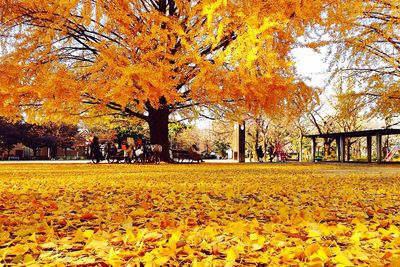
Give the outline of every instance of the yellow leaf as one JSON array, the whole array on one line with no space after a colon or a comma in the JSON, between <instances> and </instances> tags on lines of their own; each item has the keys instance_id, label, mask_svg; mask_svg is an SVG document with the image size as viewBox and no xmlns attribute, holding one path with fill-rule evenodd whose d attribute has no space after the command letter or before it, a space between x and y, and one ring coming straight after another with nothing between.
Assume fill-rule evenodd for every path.
<instances>
[{"instance_id":1,"label":"yellow leaf","mask_svg":"<svg viewBox=\"0 0 400 267\"><path fill-rule=\"evenodd\" d=\"M32 263L36 261L35 260L30 254L28 254L24 256L24 261L23 259L24 264L25 264L27 265Z\"/></svg>"},{"instance_id":2,"label":"yellow leaf","mask_svg":"<svg viewBox=\"0 0 400 267\"><path fill-rule=\"evenodd\" d=\"M9 250L7 247L6 250L5 248L1 258L3 262L4 260L5 262L5 259L7 255L7 253Z\"/></svg>"},{"instance_id":3,"label":"yellow leaf","mask_svg":"<svg viewBox=\"0 0 400 267\"><path fill-rule=\"evenodd\" d=\"M321 248L320 248L317 253L318 257L324 262L328 261L329 259L329 258L326 254L324 250Z\"/></svg>"},{"instance_id":4,"label":"yellow leaf","mask_svg":"<svg viewBox=\"0 0 400 267\"><path fill-rule=\"evenodd\" d=\"M209 237L211 237L211 238L217 235L217 233L211 226L207 226L203 231L203 233Z\"/></svg>"},{"instance_id":5,"label":"yellow leaf","mask_svg":"<svg viewBox=\"0 0 400 267\"><path fill-rule=\"evenodd\" d=\"M36 235L34 232L29 238L28 240L33 242L36 243L37 243L36 240Z\"/></svg>"},{"instance_id":6,"label":"yellow leaf","mask_svg":"<svg viewBox=\"0 0 400 267\"><path fill-rule=\"evenodd\" d=\"M318 230L314 230L312 229L308 231L308 237L312 238L313 237L319 237L321 236L321 232Z\"/></svg>"},{"instance_id":7,"label":"yellow leaf","mask_svg":"<svg viewBox=\"0 0 400 267\"><path fill-rule=\"evenodd\" d=\"M227 252L226 259L227 262L234 262L236 259L237 255L234 249L233 248L229 248Z\"/></svg>"},{"instance_id":8,"label":"yellow leaf","mask_svg":"<svg viewBox=\"0 0 400 267\"><path fill-rule=\"evenodd\" d=\"M336 255L333 259L334 263L339 264L341 264L345 266L353 266L353 264L349 259L343 252L339 252L338 255Z\"/></svg>"},{"instance_id":9,"label":"yellow leaf","mask_svg":"<svg viewBox=\"0 0 400 267\"><path fill-rule=\"evenodd\" d=\"M354 245L359 246L360 244L360 238L361 234L357 232L355 233L354 233L350 239Z\"/></svg>"},{"instance_id":10,"label":"yellow leaf","mask_svg":"<svg viewBox=\"0 0 400 267\"><path fill-rule=\"evenodd\" d=\"M181 234L182 234L180 230L177 229L173 230L173 231L170 238L169 239L169 243L175 243L180 240Z\"/></svg>"},{"instance_id":11,"label":"yellow leaf","mask_svg":"<svg viewBox=\"0 0 400 267\"><path fill-rule=\"evenodd\" d=\"M258 258L257 258L256 262L260 263L264 263L266 264L270 263L271 259L269 255L267 254L269 253L264 253Z\"/></svg>"},{"instance_id":12,"label":"yellow leaf","mask_svg":"<svg viewBox=\"0 0 400 267\"><path fill-rule=\"evenodd\" d=\"M399 236L395 238L392 242L394 245L399 246L400 246L400 236Z\"/></svg>"},{"instance_id":13,"label":"yellow leaf","mask_svg":"<svg viewBox=\"0 0 400 267\"><path fill-rule=\"evenodd\" d=\"M353 249L350 251L354 258L360 260L364 261L368 261L369 259L368 254L364 251L363 251L359 248L355 248L357 249Z\"/></svg>"},{"instance_id":14,"label":"yellow leaf","mask_svg":"<svg viewBox=\"0 0 400 267\"><path fill-rule=\"evenodd\" d=\"M87 249L93 249L97 250L99 249L103 249L107 248L108 244L108 242L106 241L93 240L84 248Z\"/></svg>"},{"instance_id":15,"label":"yellow leaf","mask_svg":"<svg viewBox=\"0 0 400 267\"><path fill-rule=\"evenodd\" d=\"M76 241L81 241L85 240L85 236L84 236L82 231L80 228L75 232L74 239Z\"/></svg>"},{"instance_id":16,"label":"yellow leaf","mask_svg":"<svg viewBox=\"0 0 400 267\"><path fill-rule=\"evenodd\" d=\"M119 255L117 254L116 253L114 249L115 248L111 248L109 254L109 258L114 259L120 259Z\"/></svg>"},{"instance_id":17,"label":"yellow leaf","mask_svg":"<svg viewBox=\"0 0 400 267\"><path fill-rule=\"evenodd\" d=\"M355 231L363 233L366 232L368 232L368 229L366 225L362 223L357 223L355 229Z\"/></svg>"},{"instance_id":18,"label":"yellow leaf","mask_svg":"<svg viewBox=\"0 0 400 267\"><path fill-rule=\"evenodd\" d=\"M315 253L320 249L320 245L319 245L315 243L309 245L305 248L304 252L307 257L308 257Z\"/></svg>"},{"instance_id":19,"label":"yellow leaf","mask_svg":"<svg viewBox=\"0 0 400 267\"><path fill-rule=\"evenodd\" d=\"M169 261L169 257L167 256L160 256L162 257L158 257L154 262L159 265L163 265Z\"/></svg>"},{"instance_id":20,"label":"yellow leaf","mask_svg":"<svg viewBox=\"0 0 400 267\"><path fill-rule=\"evenodd\" d=\"M143 261L147 263L149 263L153 261L154 257L155 257L152 253L146 252L146 253L143 257Z\"/></svg>"},{"instance_id":21,"label":"yellow leaf","mask_svg":"<svg viewBox=\"0 0 400 267\"><path fill-rule=\"evenodd\" d=\"M11 253L9 254L21 255L25 254L29 249L28 246L20 244L19 244L15 245L15 246L11 248Z\"/></svg>"},{"instance_id":22,"label":"yellow leaf","mask_svg":"<svg viewBox=\"0 0 400 267\"><path fill-rule=\"evenodd\" d=\"M86 230L83 232L83 236L88 239L91 239L93 237L94 231L95 230Z\"/></svg>"},{"instance_id":23,"label":"yellow leaf","mask_svg":"<svg viewBox=\"0 0 400 267\"><path fill-rule=\"evenodd\" d=\"M252 233L251 235L250 233L250 240L252 241L257 240L258 236L256 233Z\"/></svg>"}]
</instances>

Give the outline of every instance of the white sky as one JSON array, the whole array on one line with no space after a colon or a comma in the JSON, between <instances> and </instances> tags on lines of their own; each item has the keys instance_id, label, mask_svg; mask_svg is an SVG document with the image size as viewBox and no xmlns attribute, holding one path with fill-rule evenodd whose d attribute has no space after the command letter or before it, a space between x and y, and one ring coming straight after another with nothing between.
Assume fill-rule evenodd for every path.
<instances>
[{"instance_id":1,"label":"white sky","mask_svg":"<svg viewBox=\"0 0 400 267\"><path fill-rule=\"evenodd\" d=\"M327 70L328 64L323 61L324 55L313 50L309 48L297 48L292 51L295 61L295 65L300 76L306 79L306 83L311 86L324 87L325 81L328 77Z\"/></svg>"}]
</instances>

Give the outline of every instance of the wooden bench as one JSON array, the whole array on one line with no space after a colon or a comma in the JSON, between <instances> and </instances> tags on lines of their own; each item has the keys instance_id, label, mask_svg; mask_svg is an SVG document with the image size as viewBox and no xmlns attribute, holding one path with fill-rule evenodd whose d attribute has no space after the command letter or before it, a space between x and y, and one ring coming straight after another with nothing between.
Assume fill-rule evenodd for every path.
<instances>
[{"instance_id":1,"label":"wooden bench","mask_svg":"<svg viewBox=\"0 0 400 267\"><path fill-rule=\"evenodd\" d=\"M202 162L201 156L189 150L171 150L172 154L172 159L174 160L176 159L178 163L184 163L182 162L186 159L190 162L196 161L199 163L201 160Z\"/></svg>"}]
</instances>

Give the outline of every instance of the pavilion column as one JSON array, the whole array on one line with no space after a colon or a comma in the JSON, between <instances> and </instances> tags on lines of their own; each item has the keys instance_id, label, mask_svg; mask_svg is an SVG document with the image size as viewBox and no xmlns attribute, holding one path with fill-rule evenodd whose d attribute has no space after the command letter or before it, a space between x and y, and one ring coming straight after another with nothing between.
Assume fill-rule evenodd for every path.
<instances>
[{"instance_id":1,"label":"pavilion column","mask_svg":"<svg viewBox=\"0 0 400 267\"><path fill-rule=\"evenodd\" d=\"M372 161L372 137L369 135L367 135L367 159L368 163L371 163Z\"/></svg>"},{"instance_id":2,"label":"pavilion column","mask_svg":"<svg viewBox=\"0 0 400 267\"><path fill-rule=\"evenodd\" d=\"M382 138L381 134L376 134L376 145L377 159L377 163L381 163L382 161Z\"/></svg>"},{"instance_id":3,"label":"pavilion column","mask_svg":"<svg viewBox=\"0 0 400 267\"><path fill-rule=\"evenodd\" d=\"M339 146L340 162L344 162L345 160L345 138L344 136L340 136L339 141Z\"/></svg>"},{"instance_id":4,"label":"pavilion column","mask_svg":"<svg viewBox=\"0 0 400 267\"><path fill-rule=\"evenodd\" d=\"M336 158L339 163L341 159L340 154L340 138L336 138Z\"/></svg>"},{"instance_id":5,"label":"pavilion column","mask_svg":"<svg viewBox=\"0 0 400 267\"><path fill-rule=\"evenodd\" d=\"M313 162L315 162L316 154L316 137L312 137L311 151L312 161Z\"/></svg>"},{"instance_id":6,"label":"pavilion column","mask_svg":"<svg viewBox=\"0 0 400 267\"><path fill-rule=\"evenodd\" d=\"M303 162L303 135L304 134L300 133L300 149L298 157L299 162Z\"/></svg>"}]
</instances>

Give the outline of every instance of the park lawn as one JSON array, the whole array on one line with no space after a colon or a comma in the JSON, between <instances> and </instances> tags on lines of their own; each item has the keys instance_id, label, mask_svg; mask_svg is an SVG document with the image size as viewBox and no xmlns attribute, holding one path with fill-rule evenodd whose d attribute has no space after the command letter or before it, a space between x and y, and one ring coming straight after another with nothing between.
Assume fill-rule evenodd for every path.
<instances>
[{"instance_id":1,"label":"park lawn","mask_svg":"<svg viewBox=\"0 0 400 267\"><path fill-rule=\"evenodd\" d=\"M1 164L0 169L0 266L18 265L29 266L42 266L46 264L56 266L156 266L160 265L201 266L348 266L357 265L380 266L400 266L400 166L314 164L188 164L176 165L40 164Z\"/></svg>"}]
</instances>

